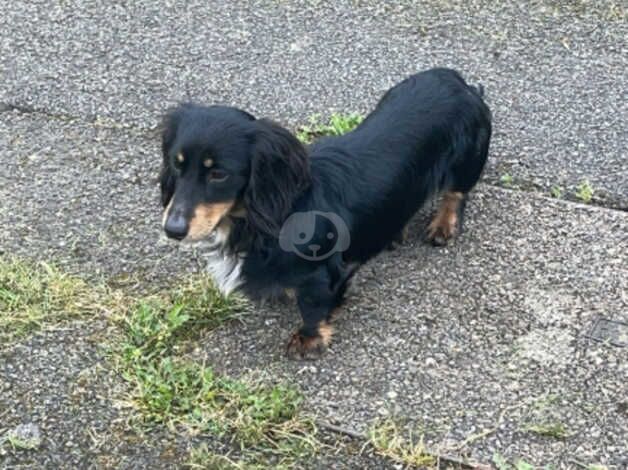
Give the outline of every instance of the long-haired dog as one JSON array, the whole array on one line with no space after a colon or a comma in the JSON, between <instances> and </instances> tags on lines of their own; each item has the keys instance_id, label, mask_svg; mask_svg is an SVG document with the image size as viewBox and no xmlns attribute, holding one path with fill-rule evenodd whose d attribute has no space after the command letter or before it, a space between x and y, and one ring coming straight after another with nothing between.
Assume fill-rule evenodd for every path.
<instances>
[{"instance_id":1,"label":"long-haired dog","mask_svg":"<svg viewBox=\"0 0 628 470\"><path fill-rule=\"evenodd\" d=\"M322 352L332 339L331 316L342 301L348 282L358 267L400 238L408 221L429 197L442 193L442 202L427 230L427 240L440 246L459 233L467 195L478 180L486 162L491 132L491 113L482 99L482 90L467 85L456 71L440 68L415 74L386 92L375 109L356 129L342 136L323 138L306 149L289 131L272 122L231 107L184 104L170 111L165 117L162 143L163 161L161 180L164 231L170 238L187 241L210 240L212 253L210 268L219 287L226 293L238 288L255 299L287 291L294 293L304 323L288 342L288 354L302 357Z\"/></svg>"}]
</instances>

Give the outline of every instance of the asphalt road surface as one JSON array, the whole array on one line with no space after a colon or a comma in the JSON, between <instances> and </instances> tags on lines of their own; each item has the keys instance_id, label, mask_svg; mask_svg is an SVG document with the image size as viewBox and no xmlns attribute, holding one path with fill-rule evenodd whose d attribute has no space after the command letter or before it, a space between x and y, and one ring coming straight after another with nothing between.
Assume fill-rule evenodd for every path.
<instances>
[{"instance_id":1,"label":"asphalt road surface","mask_svg":"<svg viewBox=\"0 0 628 470\"><path fill-rule=\"evenodd\" d=\"M101 280L134 272L150 282L163 282L171 275L200 269L199 256L162 242L156 176L159 164L157 129L163 109L181 100L232 104L295 127L313 114L370 110L386 89L413 72L433 66L456 67L471 83L482 82L494 115L494 136L486 175L470 201L465 234L450 248L434 249L421 243L424 216L415 218L409 243L370 262L357 276L330 351L318 362L301 364L283 357L284 342L299 321L294 308L263 309L246 319L249 325L229 324L201 339L196 354L229 374L260 373L291 380L305 392L307 409L335 423L361 431L375 418L391 414L407 417L431 446L490 462L494 454L564 468L600 463L619 470L628 466L628 349L587 338L598 318L628 322L628 82L628 24L625 5L611 1L338 2L271 0L265 1L117 1L3 2L0 29L0 252L57 261L68 270ZM95 320L41 333L2 353L0 360L0 431L34 421L42 430L43 444L37 451L0 455L0 467L92 468L170 468L180 463L194 440L158 432L134 440L125 438L124 414L114 402L121 385L95 347L107 325ZM567 429L566 439L553 439L525 431L541 411ZM594 188L594 201L588 205L549 197L550 188L560 186L568 198L585 179ZM373 457L340 456L333 461L337 468L380 467L385 464ZM87 369L92 375L76 399L76 378ZM88 429L112 436L98 447ZM506 174L513 180L511 191L498 187ZM484 438L466 442L467 437L495 428Z\"/></svg>"}]
</instances>

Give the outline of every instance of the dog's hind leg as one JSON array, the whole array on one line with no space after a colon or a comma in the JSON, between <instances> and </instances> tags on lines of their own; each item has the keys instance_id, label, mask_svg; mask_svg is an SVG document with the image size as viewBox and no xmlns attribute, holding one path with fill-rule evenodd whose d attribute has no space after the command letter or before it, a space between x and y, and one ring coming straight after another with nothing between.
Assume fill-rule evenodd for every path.
<instances>
[{"instance_id":1,"label":"dog's hind leg","mask_svg":"<svg viewBox=\"0 0 628 470\"><path fill-rule=\"evenodd\" d=\"M444 246L451 239L460 233L462 229L463 218L469 191L474 187L480 177L487 159L490 134L490 127L479 130L474 147L455 165L450 169L450 178L451 184L444 194L438 210L427 230L427 240L436 246Z\"/></svg>"},{"instance_id":2,"label":"dog's hind leg","mask_svg":"<svg viewBox=\"0 0 628 470\"><path fill-rule=\"evenodd\" d=\"M427 229L427 239L435 246L445 246L449 240L457 235L461 229L463 216L468 194L456 191L449 191L444 194L439 207L435 215Z\"/></svg>"}]
</instances>

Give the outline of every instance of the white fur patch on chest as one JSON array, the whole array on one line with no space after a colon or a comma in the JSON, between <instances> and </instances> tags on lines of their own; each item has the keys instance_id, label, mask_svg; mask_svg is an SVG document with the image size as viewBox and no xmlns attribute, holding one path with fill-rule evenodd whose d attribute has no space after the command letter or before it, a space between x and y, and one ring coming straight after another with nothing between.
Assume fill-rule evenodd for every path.
<instances>
[{"instance_id":1,"label":"white fur patch on chest","mask_svg":"<svg viewBox=\"0 0 628 470\"><path fill-rule=\"evenodd\" d=\"M231 223L229 219L225 219L219 225L210 239L205 241L203 247L208 250L203 252L202 257L206 262L206 269L214 281L217 287L224 295L228 295L242 285L244 282L241 272L244 261L244 255L241 254L231 253L224 249L231 231Z\"/></svg>"},{"instance_id":2,"label":"white fur patch on chest","mask_svg":"<svg viewBox=\"0 0 628 470\"><path fill-rule=\"evenodd\" d=\"M207 256L207 270L215 282L218 288L223 294L228 295L244 283L244 281L241 275L242 265L244 261L242 258L236 255L229 255L225 254L220 251L216 251Z\"/></svg>"}]
</instances>

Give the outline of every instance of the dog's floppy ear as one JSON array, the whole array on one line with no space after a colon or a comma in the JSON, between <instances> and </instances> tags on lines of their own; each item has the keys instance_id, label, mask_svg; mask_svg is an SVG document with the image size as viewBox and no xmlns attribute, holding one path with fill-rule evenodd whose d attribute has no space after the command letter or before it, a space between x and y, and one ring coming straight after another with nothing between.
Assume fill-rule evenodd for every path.
<instances>
[{"instance_id":1,"label":"dog's floppy ear","mask_svg":"<svg viewBox=\"0 0 628 470\"><path fill-rule=\"evenodd\" d=\"M176 108L171 110L164 116L162 124L162 164L160 176L161 200L162 205L166 207L174 194L176 177L171 167L170 160L170 150L176 137L181 112L183 108Z\"/></svg>"},{"instance_id":2,"label":"dog's floppy ear","mask_svg":"<svg viewBox=\"0 0 628 470\"><path fill-rule=\"evenodd\" d=\"M268 235L278 236L282 224L290 213L296 198L310 185L309 162L305 148L291 133L277 124L267 119L259 119L256 123L250 178L244 197L249 225Z\"/></svg>"}]
</instances>

